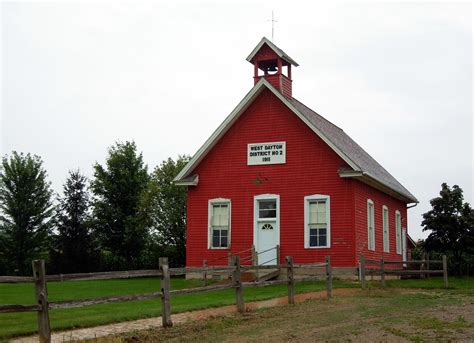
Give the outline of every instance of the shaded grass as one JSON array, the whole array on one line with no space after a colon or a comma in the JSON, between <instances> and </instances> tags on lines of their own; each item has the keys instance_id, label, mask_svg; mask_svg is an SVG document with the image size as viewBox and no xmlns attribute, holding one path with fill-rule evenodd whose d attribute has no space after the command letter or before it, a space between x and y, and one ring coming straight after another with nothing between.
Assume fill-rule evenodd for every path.
<instances>
[{"instance_id":1,"label":"shaded grass","mask_svg":"<svg viewBox=\"0 0 474 343\"><path fill-rule=\"evenodd\" d=\"M60 309L50 310L50 322L53 330L93 326L115 322L161 316L161 299L150 299L150 300L94 305L80 308ZM49 300L53 301L73 299L89 299L103 296L146 293L155 292L160 289L158 278L144 278L140 279L102 280L80 281L52 282L48 283ZM233 289L177 296L171 299L172 312L176 313L213 307L235 304L235 294ZM37 328L36 313L11 313L9 314L0 314L0 338L36 333ZM33 288L31 284L0 284L0 303L8 303L29 304L33 303ZM265 287L255 287L243 289L245 301L263 300L287 295L287 285L274 285ZM324 281L297 283L295 288L297 293L324 290L326 286ZM172 279L172 289L179 289L191 287L202 286L202 281L196 280ZM334 287L358 287L358 284L334 280Z\"/></svg>"}]
</instances>

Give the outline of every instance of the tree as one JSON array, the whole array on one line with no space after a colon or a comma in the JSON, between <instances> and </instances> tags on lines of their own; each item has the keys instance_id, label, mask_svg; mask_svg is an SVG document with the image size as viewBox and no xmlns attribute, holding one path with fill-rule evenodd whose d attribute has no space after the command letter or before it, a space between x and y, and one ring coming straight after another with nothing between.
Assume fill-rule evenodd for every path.
<instances>
[{"instance_id":1,"label":"tree","mask_svg":"<svg viewBox=\"0 0 474 343\"><path fill-rule=\"evenodd\" d=\"M53 208L51 201L52 192L50 188L50 184L46 179L47 175L43 167L43 162L39 156L13 152L9 159L6 155L2 160L2 167L0 171L0 258L3 262L7 273L14 273L22 275L29 274L31 270L31 260L47 256L48 238Z\"/></svg>"},{"instance_id":2,"label":"tree","mask_svg":"<svg viewBox=\"0 0 474 343\"><path fill-rule=\"evenodd\" d=\"M189 160L189 156L179 156L175 163L171 158L162 162L160 166L156 167L152 175L152 181L156 188L157 192L154 203L154 209L153 213L154 225L157 231L157 238L159 243L163 246L167 246L167 252L170 247L175 247L176 255L173 263L178 266L185 265L186 224L186 213L187 191L185 187L178 186L174 185L172 181L187 163Z\"/></svg>"},{"instance_id":3,"label":"tree","mask_svg":"<svg viewBox=\"0 0 474 343\"><path fill-rule=\"evenodd\" d=\"M96 162L94 166L94 178L91 184L93 196L94 229L98 236L105 253L107 268L137 268L140 263L140 257L148 238L148 231L150 224L150 214L146 202L149 186L149 175L141 153L137 154L135 142L118 143L109 148L105 168Z\"/></svg>"},{"instance_id":4,"label":"tree","mask_svg":"<svg viewBox=\"0 0 474 343\"><path fill-rule=\"evenodd\" d=\"M63 186L63 196L58 199L59 203L55 221L56 226L58 233L54 238L53 250L51 254L52 264L52 270L62 273L88 272L96 269L98 257L94 245L90 230L89 195L87 191L87 178L78 171L70 171L68 178Z\"/></svg>"},{"instance_id":5,"label":"tree","mask_svg":"<svg viewBox=\"0 0 474 343\"><path fill-rule=\"evenodd\" d=\"M456 269L460 273L464 262L468 259L472 259L474 252L474 212L469 203L464 202L463 191L459 186L455 185L451 188L443 182L439 197L433 198L430 202L432 209L423 214L423 231L431 231L424 243L424 248L429 252L436 252L449 254Z\"/></svg>"}]
</instances>

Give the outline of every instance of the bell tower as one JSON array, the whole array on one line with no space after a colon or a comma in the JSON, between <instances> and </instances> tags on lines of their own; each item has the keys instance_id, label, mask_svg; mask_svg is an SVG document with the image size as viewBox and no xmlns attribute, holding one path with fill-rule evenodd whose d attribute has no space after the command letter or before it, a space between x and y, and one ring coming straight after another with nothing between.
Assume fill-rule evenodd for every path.
<instances>
[{"instance_id":1,"label":"bell tower","mask_svg":"<svg viewBox=\"0 0 474 343\"><path fill-rule=\"evenodd\" d=\"M263 77L286 97L292 97L292 90L291 67L293 66L297 67L299 65L282 50L264 36L259 43L247 58L247 61L254 65L254 85Z\"/></svg>"}]
</instances>

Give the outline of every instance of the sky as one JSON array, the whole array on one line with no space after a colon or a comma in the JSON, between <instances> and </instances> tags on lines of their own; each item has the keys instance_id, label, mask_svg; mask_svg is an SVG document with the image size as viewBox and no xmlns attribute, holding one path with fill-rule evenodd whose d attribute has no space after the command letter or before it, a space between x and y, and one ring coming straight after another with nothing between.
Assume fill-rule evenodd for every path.
<instances>
[{"instance_id":1,"label":"sky","mask_svg":"<svg viewBox=\"0 0 474 343\"><path fill-rule=\"evenodd\" d=\"M368 2L208 1L76 2L1 2L0 79L0 151L2 156L16 151L41 155L54 191L60 192L69 170L78 168L90 178L94 162L104 163L108 147L118 141L135 140L150 170L169 157L175 158L180 154L193 155L253 86L253 66L244 60L264 35L271 39L271 14L273 9L276 18L274 42L300 64L293 71L293 96L343 129L418 198L421 203L408 211L409 234L415 239L427 237L421 226L422 214L430 209L429 199L437 196L443 182L463 188L466 201L473 203L473 174L472 49L473 44L472 3L388 2Z\"/></svg>"}]
</instances>

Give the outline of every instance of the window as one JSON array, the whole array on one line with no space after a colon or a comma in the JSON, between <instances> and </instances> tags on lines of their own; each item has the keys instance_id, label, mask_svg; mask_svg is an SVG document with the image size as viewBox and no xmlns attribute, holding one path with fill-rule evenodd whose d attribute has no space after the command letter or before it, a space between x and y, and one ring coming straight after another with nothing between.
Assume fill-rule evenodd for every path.
<instances>
[{"instance_id":1,"label":"window","mask_svg":"<svg viewBox=\"0 0 474 343\"><path fill-rule=\"evenodd\" d=\"M374 205L373 201L369 199L367 202L367 213L368 233L368 249L371 250L375 251L375 234Z\"/></svg>"},{"instance_id":2,"label":"window","mask_svg":"<svg viewBox=\"0 0 474 343\"><path fill-rule=\"evenodd\" d=\"M399 211L397 210L395 213L395 217L396 235L396 253L398 254L402 254L401 241L401 215Z\"/></svg>"},{"instance_id":3,"label":"window","mask_svg":"<svg viewBox=\"0 0 474 343\"><path fill-rule=\"evenodd\" d=\"M314 195L305 197L305 248L330 248L330 197L325 195Z\"/></svg>"},{"instance_id":4,"label":"window","mask_svg":"<svg viewBox=\"0 0 474 343\"><path fill-rule=\"evenodd\" d=\"M383 251L388 253L389 251L389 223L388 216L389 214L387 206L383 206L383 212L382 210L383 216Z\"/></svg>"},{"instance_id":5,"label":"window","mask_svg":"<svg viewBox=\"0 0 474 343\"><path fill-rule=\"evenodd\" d=\"M258 211L259 211L258 216L259 219L275 219L277 215L277 203L276 199L264 199L266 200L261 200L257 203L259 204Z\"/></svg>"},{"instance_id":6,"label":"window","mask_svg":"<svg viewBox=\"0 0 474 343\"><path fill-rule=\"evenodd\" d=\"M218 249L221 248L228 248L230 244L230 200L226 199L213 199L209 201L209 244L210 248Z\"/></svg>"}]
</instances>

